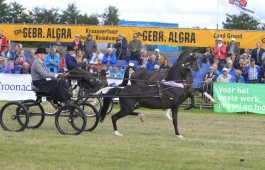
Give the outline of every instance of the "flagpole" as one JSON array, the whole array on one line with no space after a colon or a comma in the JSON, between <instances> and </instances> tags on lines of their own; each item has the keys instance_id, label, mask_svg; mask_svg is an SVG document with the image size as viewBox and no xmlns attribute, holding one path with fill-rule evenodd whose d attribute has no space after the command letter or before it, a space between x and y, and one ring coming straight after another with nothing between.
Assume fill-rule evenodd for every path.
<instances>
[{"instance_id":1,"label":"flagpole","mask_svg":"<svg viewBox=\"0 0 265 170\"><path fill-rule=\"evenodd\" d=\"M219 5L218 0L217 1L217 29L218 31L219 18Z\"/></svg>"}]
</instances>

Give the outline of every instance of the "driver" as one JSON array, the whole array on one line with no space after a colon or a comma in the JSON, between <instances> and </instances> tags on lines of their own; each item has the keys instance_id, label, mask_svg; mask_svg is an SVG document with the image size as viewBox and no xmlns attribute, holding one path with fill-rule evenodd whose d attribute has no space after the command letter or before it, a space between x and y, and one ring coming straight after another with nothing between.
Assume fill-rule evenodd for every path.
<instances>
[{"instance_id":1,"label":"driver","mask_svg":"<svg viewBox=\"0 0 265 170\"><path fill-rule=\"evenodd\" d=\"M96 91L101 88L102 84L99 82L95 80L97 79L93 77L92 74L85 70L81 68L81 64L78 64L74 56L75 52L74 48L72 46L68 46L67 49L68 53L64 56L66 64L68 71L69 69L69 75L66 77L71 78L80 78L85 81L88 86L85 86L85 88L89 89L93 89L93 91Z\"/></svg>"},{"instance_id":2,"label":"driver","mask_svg":"<svg viewBox=\"0 0 265 170\"><path fill-rule=\"evenodd\" d=\"M36 52L35 53L37 57L34 61L31 70L31 74L33 85L40 90L42 90L47 91L51 93L51 98L55 101L65 102L70 101L70 95L67 90L66 84L64 80L60 80L58 81L55 79L63 78L66 76L63 74L56 74L48 70L46 66L44 61L46 57L46 49L44 48L38 48Z\"/></svg>"}]
</instances>

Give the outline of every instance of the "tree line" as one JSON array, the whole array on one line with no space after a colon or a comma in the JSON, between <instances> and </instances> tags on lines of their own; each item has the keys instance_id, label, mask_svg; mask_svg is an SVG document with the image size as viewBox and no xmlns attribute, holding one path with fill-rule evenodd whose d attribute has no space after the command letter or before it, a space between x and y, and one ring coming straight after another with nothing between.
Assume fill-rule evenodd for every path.
<instances>
[{"instance_id":1,"label":"tree line","mask_svg":"<svg viewBox=\"0 0 265 170\"><path fill-rule=\"evenodd\" d=\"M78 7L73 3L69 3L66 9L53 8L49 9L42 7L37 7L37 6L32 9L27 11L25 7L21 4L17 2L11 2L7 4L4 0L0 0L0 23L16 23L51 24L68 24L91 25L118 25L119 19L119 10L115 6L109 5L102 14L93 13L88 15L87 13L82 14Z\"/></svg>"}]
</instances>

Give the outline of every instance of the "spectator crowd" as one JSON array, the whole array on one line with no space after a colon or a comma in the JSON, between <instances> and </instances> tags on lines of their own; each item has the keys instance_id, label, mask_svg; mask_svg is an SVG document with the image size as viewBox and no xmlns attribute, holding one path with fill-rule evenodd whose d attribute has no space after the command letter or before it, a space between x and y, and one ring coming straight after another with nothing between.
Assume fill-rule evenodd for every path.
<instances>
[{"instance_id":1,"label":"spectator crowd","mask_svg":"<svg viewBox=\"0 0 265 170\"><path fill-rule=\"evenodd\" d=\"M113 44L113 48L107 48L106 53L103 53L91 34L87 35L86 40L82 42L78 33L75 37L75 40L73 40L72 45L74 51L73 55L78 64L82 65L82 68L86 69L95 76L104 75L115 78L122 78L123 76L124 66L128 65L130 61L134 61L139 68L144 68L154 70L162 70L169 69L172 65L170 58L162 56L159 49L155 49L151 55L144 49L140 40L138 40L138 34L133 34L133 40L128 43L124 34L120 33L116 40ZM232 38L230 43L226 46L223 42L221 37L218 37L216 46L206 48L205 54L200 58L203 64L209 64L209 69L203 79L204 83L203 87L205 91L211 91L213 81L214 82L247 83L263 83L265 78L265 50L261 47L261 43L257 42L256 44L256 48L251 50L245 49L241 54L239 48L236 43L236 39ZM30 74L32 65L35 58L35 51L31 49L26 57L25 52L18 43L13 45L8 43L7 39L0 30L0 73ZM45 63L46 66L51 72L58 73L64 72L67 68L65 58L65 51L59 39L57 39L46 56ZM117 62L121 60L127 61L122 64ZM128 50L130 53L128 56L127 52Z\"/></svg>"}]
</instances>

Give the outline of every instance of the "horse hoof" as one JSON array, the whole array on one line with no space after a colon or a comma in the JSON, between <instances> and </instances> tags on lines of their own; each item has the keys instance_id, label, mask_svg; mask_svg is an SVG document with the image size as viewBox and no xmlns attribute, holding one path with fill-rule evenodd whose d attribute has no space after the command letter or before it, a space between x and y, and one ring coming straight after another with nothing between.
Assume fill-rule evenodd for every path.
<instances>
[{"instance_id":1,"label":"horse hoof","mask_svg":"<svg viewBox=\"0 0 265 170\"><path fill-rule=\"evenodd\" d=\"M144 122L145 118L144 114L140 113L142 114L138 114L139 117L142 122Z\"/></svg>"},{"instance_id":2,"label":"horse hoof","mask_svg":"<svg viewBox=\"0 0 265 170\"><path fill-rule=\"evenodd\" d=\"M122 137L124 135L118 132L119 131L114 131L114 135L117 136Z\"/></svg>"},{"instance_id":3,"label":"horse hoof","mask_svg":"<svg viewBox=\"0 0 265 170\"><path fill-rule=\"evenodd\" d=\"M172 120L172 118L168 115L166 115L167 119Z\"/></svg>"},{"instance_id":4,"label":"horse hoof","mask_svg":"<svg viewBox=\"0 0 265 170\"><path fill-rule=\"evenodd\" d=\"M185 140L185 138L181 135L176 135L176 138L181 140Z\"/></svg>"}]
</instances>

